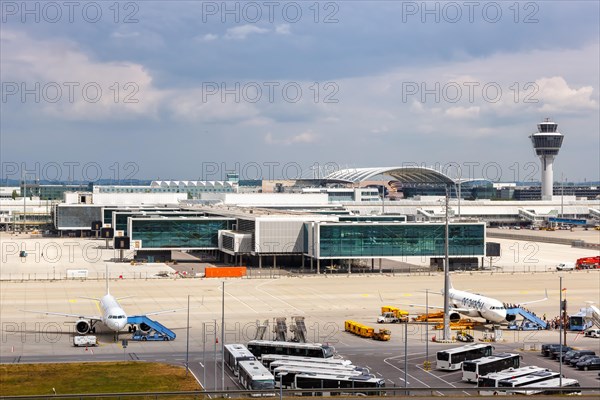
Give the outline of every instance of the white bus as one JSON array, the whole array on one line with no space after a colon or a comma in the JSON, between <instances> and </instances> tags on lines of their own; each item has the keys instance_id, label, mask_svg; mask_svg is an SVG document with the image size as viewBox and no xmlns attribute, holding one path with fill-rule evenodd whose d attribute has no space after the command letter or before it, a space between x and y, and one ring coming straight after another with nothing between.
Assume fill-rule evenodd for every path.
<instances>
[{"instance_id":1,"label":"white bus","mask_svg":"<svg viewBox=\"0 0 600 400\"><path fill-rule=\"evenodd\" d=\"M462 365L462 380L469 382L478 382L479 377L494 372L502 371L511 368L519 368L521 356L519 354L511 353L498 353L498 354L473 360L464 361Z\"/></svg>"},{"instance_id":2,"label":"white bus","mask_svg":"<svg viewBox=\"0 0 600 400\"><path fill-rule=\"evenodd\" d=\"M548 380L560 377L560 375L558 372L550 371L542 371L519 377L506 379L499 381L498 386L500 388L515 388L529 386L535 386L534 384L542 382ZM505 393L509 394L509 391L502 391Z\"/></svg>"},{"instance_id":3,"label":"white bus","mask_svg":"<svg viewBox=\"0 0 600 400\"><path fill-rule=\"evenodd\" d=\"M367 375L355 376L312 374L299 374L295 376L294 388L299 389L314 389L314 395L319 396L334 395L338 395L342 393L351 393L345 389L366 389L355 392L350 392L354 395L360 394L370 396L385 396L385 392L376 389L385 388L385 380Z\"/></svg>"},{"instance_id":4,"label":"white bus","mask_svg":"<svg viewBox=\"0 0 600 400\"><path fill-rule=\"evenodd\" d=\"M581 394L580 385L576 379L562 378L554 378L548 380L520 387L519 390L512 391L508 394L517 394L534 395L538 394L549 395L566 395Z\"/></svg>"},{"instance_id":5,"label":"white bus","mask_svg":"<svg viewBox=\"0 0 600 400\"><path fill-rule=\"evenodd\" d=\"M477 359L482 357L491 356L494 347L488 344L471 344L455 348L439 351L437 353L437 369L446 370L457 370L461 368L463 361Z\"/></svg>"},{"instance_id":6,"label":"white bus","mask_svg":"<svg viewBox=\"0 0 600 400\"><path fill-rule=\"evenodd\" d=\"M362 373L369 373L368 368L358 367L360 366L348 365L331 364L323 363L299 362L294 361L284 360L277 360L270 363L268 369L272 372L275 368L282 367L300 367L315 368L327 370L352 371L358 371Z\"/></svg>"},{"instance_id":7,"label":"white bus","mask_svg":"<svg viewBox=\"0 0 600 400\"><path fill-rule=\"evenodd\" d=\"M275 383L276 387L280 387L280 383L285 387L289 388L294 387L296 375L327 375L339 377L340 376L352 377L361 376L375 377L358 370L341 370L317 368L302 366L281 366L273 369L272 373L275 377Z\"/></svg>"},{"instance_id":8,"label":"white bus","mask_svg":"<svg viewBox=\"0 0 600 400\"><path fill-rule=\"evenodd\" d=\"M263 354L261 358L262 363L268 368L271 362L276 361L304 362L309 362L313 364L317 364L340 365L345 366L352 365L352 361L348 360L336 358L325 358L307 357L293 356L277 354Z\"/></svg>"},{"instance_id":9,"label":"white bus","mask_svg":"<svg viewBox=\"0 0 600 400\"><path fill-rule=\"evenodd\" d=\"M242 344L228 344L224 346L224 357L225 363L231 370L236 377L239 373L239 368L238 363L241 361L256 360L255 356Z\"/></svg>"},{"instance_id":10,"label":"white bus","mask_svg":"<svg viewBox=\"0 0 600 400\"><path fill-rule=\"evenodd\" d=\"M334 348L331 346L325 345L318 343L302 343L277 341L255 340L249 341L247 347L258 359L264 354L277 354L297 356L323 358L330 358L334 356Z\"/></svg>"},{"instance_id":11,"label":"white bus","mask_svg":"<svg viewBox=\"0 0 600 400\"><path fill-rule=\"evenodd\" d=\"M254 361L247 360L238 362L239 370L239 374L238 378L242 387L248 390L274 390L275 386L274 376L258 361L254 360ZM261 396L274 396L275 392L270 393L250 394L254 397Z\"/></svg>"},{"instance_id":12,"label":"white bus","mask_svg":"<svg viewBox=\"0 0 600 400\"><path fill-rule=\"evenodd\" d=\"M512 369L512 368L504 371L492 373L479 377L478 382L478 388L482 388L484 390L479 390L479 394L483 396L488 396L496 394L496 389L500 380L515 378L537 372L544 371L550 371L549 369L535 366L520 367L522 368Z\"/></svg>"}]
</instances>

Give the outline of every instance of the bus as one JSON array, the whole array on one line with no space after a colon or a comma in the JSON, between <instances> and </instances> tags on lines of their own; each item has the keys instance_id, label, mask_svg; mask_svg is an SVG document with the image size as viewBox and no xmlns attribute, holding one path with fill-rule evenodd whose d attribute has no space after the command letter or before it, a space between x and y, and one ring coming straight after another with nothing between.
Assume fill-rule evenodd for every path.
<instances>
[{"instance_id":1,"label":"bus","mask_svg":"<svg viewBox=\"0 0 600 400\"><path fill-rule=\"evenodd\" d=\"M297 362L293 361L283 360L278 360L271 363L268 368L271 372L275 369L279 367L298 367L315 368L323 370L351 371L358 371L361 373L369 373L369 369L352 365L347 366L341 365L321 363Z\"/></svg>"},{"instance_id":2,"label":"bus","mask_svg":"<svg viewBox=\"0 0 600 400\"><path fill-rule=\"evenodd\" d=\"M252 360L238 361L239 374L238 379L241 386L248 390L274 390L275 384L274 376L258 361ZM250 394L254 397L261 396L275 396L274 392L268 393Z\"/></svg>"},{"instance_id":3,"label":"bus","mask_svg":"<svg viewBox=\"0 0 600 400\"><path fill-rule=\"evenodd\" d=\"M259 358L264 354L277 354L299 356L321 358L330 358L334 356L335 349L331 346L325 345L318 343L302 343L277 341L253 340L248 342L247 348L257 357Z\"/></svg>"},{"instance_id":4,"label":"bus","mask_svg":"<svg viewBox=\"0 0 600 400\"><path fill-rule=\"evenodd\" d=\"M479 391L479 395L486 396L494 395L496 392L495 390L498 386L498 382L505 379L515 378L531 374L532 373L543 371L550 371L549 369L535 366L528 366L515 369L512 368L504 371L492 373L479 377L477 387L484 389Z\"/></svg>"},{"instance_id":5,"label":"bus","mask_svg":"<svg viewBox=\"0 0 600 400\"><path fill-rule=\"evenodd\" d=\"M576 314L569 316L569 330L574 331L584 331L593 326L592 320L587 318L587 313L585 307Z\"/></svg>"},{"instance_id":6,"label":"bus","mask_svg":"<svg viewBox=\"0 0 600 400\"><path fill-rule=\"evenodd\" d=\"M537 394L548 395L576 395L581 394L580 385L576 379L564 378L555 378L537 383L534 383L530 385L523 386L518 390L512 391L508 394L518 394L533 395Z\"/></svg>"},{"instance_id":7,"label":"bus","mask_svg":"<svg viewBox=\"0 0 600 400\"><path fill-rule=\"evenodd\" d=\"M482 357L491 356L494 347L488 344L472 344L440 351L437 352L437 369L446 370L457 370L461 368L463 361L477 359Z\"/></svg>"},{"instance_id":8,"label":"bus","mask_svg":"<svg viewBox=\"0 0 600 400\"><path fill-rule=\"evenodd\" d=\"M346 370L326 369L301 366L281 366L273 369L272 373L275 377L275 384L277 388L281 385L288 388L294 387L295 383L295 377L300 374L307 375L320 375L343 376L351 377L354 376L367 376L374 377L374 375L367 374L359 370Z\"/></svg>"},{"instance_id":9,"label":"bus","mask_svg":"<svg viewBox=\"0 0 600 400\"><path fill-rule=\"evenodd\" d=\"M228 344L224 346L224 357L225 363L231 370L236 377L239 373L239 368L238 363L241 361L256 360L255 356L242 344Z\"/></svg>"},{"instance_id":10,"label":"bus","mask_svg":"<svg viewBox=\"0 0 600 400\"><path fill-rule=\"evenodd\" d=\"M464 361L462 365L462 380L469 382L478 382L479 377L494 372L502 371L511 368L518 368L520 365L521 355L514 353L498 353L498 354L473 360Z\"/></svg>"},{"instance_id":11,"label":"bus","mask_svg":"<svg viewBox=\"0 0 600 400\"><path fill-rule=\"evenodd\" d=\"M534 373L519 377L502 380L498 383L498 388L515 388L525 386L535 386L534 384L555 378L561 377L558 372L550 371L541 371Z\"/></svg>"},{"instance_id":12,"label":"bus","mask_svg":"<svg viewBox=\"0 0 600 400\"><path fill-rule=\"evenodd\" d=\"M294 387L297 389L315 389L314 396L338 395L344 393L351 393L355 395L380 396L385 396L385 392L376 389L385 388L385 380L368 375L354 376L335 375L313 374L297 374L295 377ZM348 392L343 389L364 389L363 390Z\"/></svg>"},{"instance_id":13,"label":"bus","mask_svg":"<svg viewBox=\"0 0 600 400\"><path fill-rule=\"evenodd\" d=\"M271 362L276 361L306 362L310 362L312 364L324 364L345 366L352 365L352 361L343 359L335 358L322 358L308 357L292 356L277 354L263 354L261 358L262 363L268 368Z\"/></svg>"}]
</instances>

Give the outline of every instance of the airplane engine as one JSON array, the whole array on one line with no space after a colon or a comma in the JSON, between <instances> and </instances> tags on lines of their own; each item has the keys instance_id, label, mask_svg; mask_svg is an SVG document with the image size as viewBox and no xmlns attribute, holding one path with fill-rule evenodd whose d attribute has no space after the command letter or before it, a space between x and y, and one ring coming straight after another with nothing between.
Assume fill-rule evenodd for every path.
<instances>
[{"instance_id":1,"label":"airplane engine","mask_svg":"<svg viewBox=\"0 0 600 400\"><path fill-rule=\"evenodd\" d=\"M139 326L139 328L142 332L147 333L151 330L151 327L144 323L140 323Z\"/></svg>"},{"instance_id":2,"label":"airplane engine","mask_svg":"<svg viewBox=\"0 0 600 400\"><path fill-rule=\"evenodd\" d=\"M506 320L509 322L511 322L515 320L516 319L516 315L512 314L507 314L506 316Z\"/></svg>"},{"instance_id":3,"label":"airplane engine","mask_svg":"<svg viewBox=\"0 0 600 400\"><path fill-rule=\"evenodd\" d=\"M457 322L459 321L461 317L459 313L455 312L451 312L449 316L450 323L451 322Z\"/></svg>"},{"instance_id":4,"label":"airplane engine","mask_svg":"<svg viewBox=\"0 0 600 400\"><path fill-rule=\"evenodd\" d=\"M89 321L85 320L78 320L76 323L75 327L77 332L82 335L86 334L91 331L91 326Z\"/></svg>"}]
</instances>

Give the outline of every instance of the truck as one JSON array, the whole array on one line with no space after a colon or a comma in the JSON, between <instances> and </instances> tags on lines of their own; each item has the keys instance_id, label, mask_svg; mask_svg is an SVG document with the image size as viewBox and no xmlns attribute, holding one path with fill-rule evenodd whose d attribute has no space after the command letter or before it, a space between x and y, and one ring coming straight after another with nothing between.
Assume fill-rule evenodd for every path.
<instances>
[{"instance_id":1,"label":"truck","mask_svg":"<svg viewBox=\"0 0 600 400\"><path fill-rule=\"evenodd\" d=\"M381 315L377 319L377 323L393 323L408 322L408 312L397 308L392 306L382 306L381 309Z\"/></svg>"},{"instance_id":2,"label":"truck","mask_svg":"<svg viewBox=\"0 0 600 400\"><path fill-rule=\"evenodd\" d=\"M73 345L76 347L93 347L98 345L98 342L96 336L88 335L86 335L82 336L78 335L73 337Z\"/></svg>"},{"instance_id":3,"label":"truck","mask_svg":"<svg viewBox=\"0 0 600 400\"><path fill-rule=\"evenodd\" d=\"M581 258L576 261L576 269L580 270L583 269L600 269L600 256L595 256L597 257L587 257Z\"/></svg>"}]
</instances>

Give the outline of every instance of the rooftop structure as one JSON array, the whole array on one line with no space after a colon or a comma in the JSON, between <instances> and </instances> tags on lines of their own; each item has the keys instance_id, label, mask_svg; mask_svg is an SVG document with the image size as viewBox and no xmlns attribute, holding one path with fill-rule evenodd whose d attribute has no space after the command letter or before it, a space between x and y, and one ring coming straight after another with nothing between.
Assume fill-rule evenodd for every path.
<instances>
[{"instance_id":1,"label":"rooftop structure","mask_svg":"<svg viewBox=\"0 0 600 400\"><path fill-rule=\"evenodd\" d=\"M554 159L558 154L563 142L564 136L557 131L558 124L546 118L545 121L537 125L539 131L530 136L536 155L540 158L541 162L542 175L541 179L542 183L542 199L551 197L553 194L553 165Z\"/></svg>"}]
</instances>

